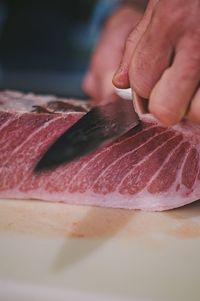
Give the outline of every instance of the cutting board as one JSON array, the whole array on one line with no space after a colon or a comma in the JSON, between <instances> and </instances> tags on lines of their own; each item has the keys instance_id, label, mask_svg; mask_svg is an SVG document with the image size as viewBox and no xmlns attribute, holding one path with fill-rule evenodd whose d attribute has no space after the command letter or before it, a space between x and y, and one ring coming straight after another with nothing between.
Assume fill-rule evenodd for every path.
<instances>
[{"instance_id":1,"label":"cutting board","mask_svg":"<svg viewBox=\"0 0 200 301\"><path fill-rule=\"evenodd\" d=\"M159 213L123 210L119 209L105 209L92 207L72 206L66 204L32 201L0 200L0 301L21 300L67 300L83 300L110 300L187 301L200 301L200 202L171 211Z\"/></svg>"}]
</instances>

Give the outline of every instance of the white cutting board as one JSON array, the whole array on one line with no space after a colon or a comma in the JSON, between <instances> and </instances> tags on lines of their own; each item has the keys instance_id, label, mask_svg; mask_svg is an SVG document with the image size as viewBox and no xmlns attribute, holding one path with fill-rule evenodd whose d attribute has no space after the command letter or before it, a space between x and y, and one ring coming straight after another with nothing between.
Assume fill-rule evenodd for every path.
<instances>
[{"instance_id":1,"label":"white cutting board","mask_svg":"<svg viewBox=\"0 0 200 301\"><path fill-rule=\"evenodd\" d=\"M172 211L160 213L105 209L32 201L0 200L0 301L51 300L75 300L79 301L92 300L108 300L189 301L200 301L200 202Z\"/></svg>"}]
</instances>

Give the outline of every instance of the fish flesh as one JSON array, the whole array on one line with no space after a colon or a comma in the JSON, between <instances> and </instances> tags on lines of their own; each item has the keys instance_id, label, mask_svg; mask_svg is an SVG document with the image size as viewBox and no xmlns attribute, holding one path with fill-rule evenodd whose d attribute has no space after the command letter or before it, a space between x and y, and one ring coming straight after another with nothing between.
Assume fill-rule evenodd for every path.
<instances>
[{"instance_id":1,"label":"fish flesh","mask_svg":"<svg viewBox=\"0 0 200 301\"><path fill-rule=\"evenodd\" d=\"M200 143L200 126L185 120L170 128L164 127L149 114L141 115L141 126L139 130L132 129L126 134L112 143L94 152L68 164L63 165L55 169L42 172L38 174L33 172L35 165L51 144L65 131L84 115L88 111L90 106L88 102L77 100L60 99L54 96L44 96L7 91L1 91L0 97L0 198L7 199L37 199L47 201L63 202L73 204L120 208L149 210L160 211L179 207L200 199L200 170L199 165Z\"/></svg>"}]
</instances>

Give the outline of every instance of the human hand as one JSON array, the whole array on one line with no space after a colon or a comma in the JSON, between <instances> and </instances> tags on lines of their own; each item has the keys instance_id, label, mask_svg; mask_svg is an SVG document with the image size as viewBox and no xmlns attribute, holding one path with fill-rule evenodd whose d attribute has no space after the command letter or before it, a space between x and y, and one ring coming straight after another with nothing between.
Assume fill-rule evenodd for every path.
<instances>
[{"instance_id":1,"label":"human hand","mask_svg":"<svg viewBox=\"0 0 200 301\"><path fill-rule=\"evenodd\" d=\"M84 79L83 84L83 88L84 92L90 96L95 103L102 103L108 100L113 100L117 97L114 91L112 80L113 76L117 69L121 60L123 52L126 39L128 35L131 31L136 25L142 17L142 11L135 7L130 5L124 5L117 10L108 20L102 33L101 37L95 50L92 56L90 66L88 71Z\"/></svg>"},{"instance_id":2,"label":"human hand","mask_svg":"<svg viewBox=\"0 0 200 301\"><path fill-rule=\"evenodd\" d=\"M131 86L134 91L140 96L149 100L149 111L163 123L167 126L175 124L181 120L186 115L191 120L200 124L200 87L199 89L200 73L200 0L150 0L147 9L143 18L135 30L132 31L127 40L124 55L119 68L113 79L113 84L119 88L127 88Z\"/></svg>"}]
</instances>

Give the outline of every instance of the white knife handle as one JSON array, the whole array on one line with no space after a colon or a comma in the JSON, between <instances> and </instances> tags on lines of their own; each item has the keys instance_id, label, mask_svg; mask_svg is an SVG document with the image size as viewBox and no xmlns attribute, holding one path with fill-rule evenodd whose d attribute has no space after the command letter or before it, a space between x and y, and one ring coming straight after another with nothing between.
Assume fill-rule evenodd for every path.
<instances>
[{"instance_id":1,"label":"white knife handle","mask_svg":"<svg viewBox=\"0 0 200 301\"><path fill-rule=\"evenodd\" d=\"M127 100L131 100L133 99L132 90L131 88L125 89L121 89L114 87L116 94L123 99Z\"/></svg>"},{"instance_id":2,"label":"white knife handle","mask_svg":"<svg viewBox=\"0 0 200 301\"><path fill-rule=\"evenodd\" d=\"M120 97L125 100L131 100L133 101L133 105L136 112L140 115L147 113L148 113L148 104L147 100L144 99L140 97L135 93L134 92L131 88L125 89L121 89L114 87L116 94Z\"/></svg>"}]
</instances>

